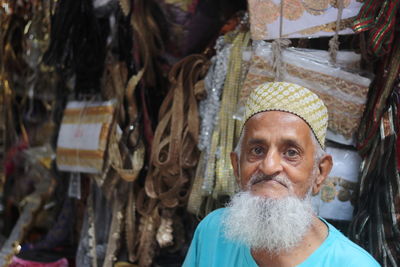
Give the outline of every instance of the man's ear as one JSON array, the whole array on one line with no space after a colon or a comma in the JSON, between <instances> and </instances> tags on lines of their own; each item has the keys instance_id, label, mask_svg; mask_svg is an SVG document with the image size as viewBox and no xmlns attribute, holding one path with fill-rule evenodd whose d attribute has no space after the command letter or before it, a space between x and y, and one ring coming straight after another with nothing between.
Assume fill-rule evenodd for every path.
<instances>
[{"instance_id":1,"label":"man's ear","mask_svg":"<svg viewBox=\"0 0 400 267\"><path fill-rule=\"evenodd\" d=\"M237 154L238 153L232 152L230 153L231 163L236 180L240 186L240 181L239 176L240 178L239 171L239 158Z\"/></svg>"},{"instance_id":2,"label":"man's ear","mask_svg":"<svg viewBox=\"0 0 400 267\"><path fill-rule=\"evenodd\" d=\"M312 191L314 196L315 195L318 194L324 181L328 176L332 168L333 164L332 156L328 154L325 154L321 159L318 166L318 170L317 177L315 180Z\"/></svg>"}]
</instances>

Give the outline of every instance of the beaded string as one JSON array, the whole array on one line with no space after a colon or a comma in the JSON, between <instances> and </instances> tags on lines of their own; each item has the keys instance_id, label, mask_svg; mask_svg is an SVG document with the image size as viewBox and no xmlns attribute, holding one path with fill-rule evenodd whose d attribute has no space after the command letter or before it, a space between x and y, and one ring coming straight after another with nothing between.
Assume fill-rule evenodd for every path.
<instances>
[{"instance_id":1,"label":"beaded string","mask_svg":"<svg viewBox=\"0 0 400 267\"><path fill-rule=\"evenodd\" d=\"M229 57L231 45L229 44L225 44L223 35L217 41L215 48L217 52L216 55L212 59L213 63L208 72L205 78L205 88L207 91L207 98L199 103L199 108L201 119L201 131L199 137L199 142L198 147L201 151L205 151L207 155L210 149L212 133L214 128L217 123L217 117L220 107L220 99L221 93L225 80L227 69L227 62Z\"/></svg>"},{"instance_id":2,"label":"beaded string","mask_svg":"<svg viewBox=\"0 0 400 267\"><path fill-rule=\"evenodd\" d=\"M215 59L215 62L211 68L205 79L205 85L207 90L208 98L200 103L200 114L204 114L202 117L202 122L201 133L199 139L199 149L204 151L203 157L207 167L202 174L199 174L199 177L203 176L204 178L202 185L202 194L207 196L211 194L214 186L215 162L215 158L218 141L217 125L218 121L218 115L220 107L220 96L224 84L227 71L227 65L231 49L231 44L226 44L223 36L218 39L216 46L217 54Z\"/></svg>"}]
</instances>

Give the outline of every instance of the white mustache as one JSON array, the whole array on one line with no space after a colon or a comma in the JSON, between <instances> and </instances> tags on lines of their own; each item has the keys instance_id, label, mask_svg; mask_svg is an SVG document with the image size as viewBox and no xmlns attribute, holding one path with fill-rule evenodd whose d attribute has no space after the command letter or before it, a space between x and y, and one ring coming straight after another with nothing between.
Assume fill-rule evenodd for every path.
<instances>
[{"instance_id":1,"label":"white mustache","mask_svg":"<svg viewBox=\"0 0 400 267\"><path fill-rule=\"evenodd\" d=\"M268 175L259 172L252 175L248 183L248 187L250 187L262 181L267 181L272 180L280 183L285 186L289 188L292 188L292 182L284 175Z\"/></svg>"}]
</instances>

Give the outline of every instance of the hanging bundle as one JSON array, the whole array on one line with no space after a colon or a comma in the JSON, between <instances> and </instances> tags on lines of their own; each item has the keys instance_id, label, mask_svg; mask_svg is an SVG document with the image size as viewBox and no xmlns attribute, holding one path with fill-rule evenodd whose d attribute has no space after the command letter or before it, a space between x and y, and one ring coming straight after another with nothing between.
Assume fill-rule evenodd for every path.
<instances>
[{"instance_id":1,"label":"hanging bundle","mask_svg":"<svg viewBox=\"0 0 400 267\"><path fill-rule=\"evenodd\" d=\"M396 154L396 140L399 129L397 98L395 91L397 87L400 70L400 45L396 41L393 49L386 57L382 65L367 105L367 109L360 127L359 136L359 146L360 152L364 159L362 166L362 172L360 180L360 187L353 220L350 226L350 237L365 248L384 266L398 266L400 255L398 242L400 238L399 221L399 201L400 183Z\"/></svg>"},{"instance_id":2,"label":"hanging bundle","mask_svg":"<svg viewBox=\"0 0 400 267\"><path fill-rule=\"evenodd\" d=\"M379 134L374 137L372 147L364 161L364 167L361 178L360 190L358 198L357 209L353 220L350 227L350 237L365 248L384 266L398 266L400 255L400 251L398 245L398 241L400 237L399 224L399 206L398 198L400 190L399 173L397 169L396 152L395 142L397 129L395 129L397 112L396 107L393 102L381 120Z\"/></svg>"},{"instance_id":3,"label":"hanging bundle","mask_svg":"<svg viewBox=\"0 0 400 267\"><path fill-rule=\"evenodd\" d=\"M399 0L387 0L383 1L379 0L367 0L362 7L356 19L353 24L353 30L358 33L366 31L369 31L368 49L370 53L376 56L381 56L390 52L391 46L393 42L395 35L396 16L400 2Z\"/></svg>"},{"instance_id":4,"label":"hanging bundle","mask_svg":"<svg viewBox=\"0 0 400 267\"><path fill-rule=\"evenodd\" d=\"M199 127L199 118L197 104L197 98L203 95L204 83L197 83L205 76L208 66L208 60L202 55L193 55L185 58L175 65L171 71L169 76L172 86L163 103L160 109L159 118L159 123L155 133L151 160L152 168L147 177L145 186L147 195L152 198L159 199L164 207L173 208L182 203L187 196L188 188L193 169L196 166L198 158L198 150L196 145L198 141Z\"/></svg>"},{"instance_id":5,"label":"hanging bundle","mask_svg":"<svg viewBox=\"0 0 400 267\"><path fill-rule=\"evenodd\" d=\"M199 109L201 118L201 128L198 147L202 152L201 153L199 162L197 166L195 178L193 184L188 202L187 210L192 213L197 215L200 213L200 209L203 199L203 190L207 192L210 195L212 191L213 184L208 184L204 183L205 166L208 160L210 154L211 144L211 139L218 120L218 115L220 108L220 98L224 85L228 67L231 44L225 42L225 36L220 36L217 41L215 46L216 54L211 60L212 63L204 80L207 98L201 101L199 105Z\"/></svg>"},{"instance_id":6,"label":"hanging bundle","mask_svg":"<svg viewBox=\"0 0 400 267\"><path fill-rule=\"evenodd\" d=\"M215 180L213 192L213 198L225 195L233 195L237 188L230 160L230 152L234 150L234 147L239 136L240 122L233 117L237 109L237 105L239 98L243 80L243 53L250 44L250 34L246 31L239 31L233 41L228 65L227 74L223 90L223 94L221 102L221 108L218 117L218 124L213 134L212 141L211 155L209 159L209 165L206 171L206 180L214 176ZM219 157L215 154L216 150L212 151L214 147L219 150Z\"/></svg>"},{"instance_id":7,"label":"hanging bundle","mask_svg":"<svg viewBox=\"0 0 400 267\"><path fill-rule=\"evenodd\" d=\"M179 220L174 214L177 208L186 204L190 186L199 154L197 146L199 131L199 118L197 100L203 96L204 84L201 80L203 79L209 66L208 59L202 55L190 55L174 65L169 75L171 87L160 108L158 126L155 132L151 155L150 169L145 181L145 187L139 192L136 203L138 212L142 215L140 221L137 253L140 266L150 266L153 257L156 238L160 247L165 247L178 242L172 235L174 230L174 235L178 228L173 229L172 219ZM181 225L180 222L174 224Z\"/></svg>"},{"instance_id":8,"label":"hanging bundle","mask_svg":"<svg viewBox=\"0 0 400 267\"><path fill-rule=\"evenodd\" d=\"M158 73L162 73L160 65L159 58L163 52L164 48L164 39L166 39L167 34L167 28L165 28L166 23L158 21L164 19L161 15L160 9L156 1L152 0L139 0L132 3L131 25L133 30L135 53L134 55L137 66L142 66L144 70L144 84L148 87L155 87L160 85ZM124 14L128 9L128 4L123 1L120 1L122 8L123 6Z\"/></svg>"},{"instance_id":9,"label":"hanging bundle","mask_svg":"<svg viewBox=\"0 0 400 267\"><path fill-rule=\"evenodd\" d=\"M234 148L235 143L239 135L239 127L240 123L237 119L236 115L237 107L241 93L242 83L244 76L248 69L243 56L250 43L250 35L248 31L243 31L240 29L231 32L225 35L227 43L217 56L217 63L224 66L225 70L210 70L217 72L214 74L217 80L213 84L213 93L207 96L211 98L209 104L216 106L211 107L216 113L209 124L214 124L213 127L206 127L213 130L208 133L208 143L203 151L197 168L194 182L188 204L188 210L193 213L199 216L205 215L221 205L221 200L229 196L233 195L237 188L230 162L230 153ZM222 98L219 103L214 94L222 90ZM229 39L232 44L229 44Z\"/></svg>"},{"instance_id":10,"label":"hanging bundle","mask_svg":"<svg viewBox=\"0 0 400 267\"><path fill-rule=\"evenodd\" d=\"M106 52L106 39L108 35L108 20L101 20L94 15L94 12L92 0L74 1L62 0L57 3L57 7L54 16L52 17L51 40L48 50L44 56L44 62L51 66L55 66L62 70L62 74L70 79L70 75L76 74L76 82L75 89L77 94L91 94L100 92L100 77L102 76Z\"/></svg>"}]
</instances>

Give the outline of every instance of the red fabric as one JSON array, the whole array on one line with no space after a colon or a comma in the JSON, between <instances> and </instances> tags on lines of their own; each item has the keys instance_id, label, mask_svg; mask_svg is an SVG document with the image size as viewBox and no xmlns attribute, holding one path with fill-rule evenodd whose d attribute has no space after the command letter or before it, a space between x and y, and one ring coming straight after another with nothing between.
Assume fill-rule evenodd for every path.
<instances>
[{"instance_id":1,"label":"red fabric","mask_svg":"<svg viewBox=\"0 0 400 267\"><path fill-rule=\"evenodd\" d=\"M6 176L10 175L14 172L15 168L15 163L14 161L17 154L24 150L28 148L28 143L22 140L18 143L18 144L12 147L8 150L6 154L4 166L5 168L5 174Z\"/></svg>"},{"instance_id":2,"label":"red fabric","mask_svg":"<svg viewBox=\"0 0 400 267\"><path fill-rule=\"evenodd\" d=\"M400 172L400 139L398 136L397 139L397 143L396 147L397 151L397 163L398 169Z\"/></svg>"},{"instance_id":3,"label":"red fabric","mask_svg":"<svg viewBox=\"0 0 400 267\"><path fill-rule=\"evenodd\" d=\"M63 258L60 259L60 260L53 262L44 263L31 261L21 259L15 256L14 256L10 265L8 266L11 267L68 267L68 263L67 259Z\"/></svg>"},{"instance_id":4,"label":"red fabric","mask_svg":"<svg viewBox=\"0 0 400 267\"><path fill-rule=\"evenodd\" d=\"M399 172L400 170L400 139L399 134L400 136L400 131L399 126L400 128L400 122L398 126L397 124L397 127L399 130L397 133L396 147L397 153L397 167ZM399 122L400 120L400 102L397 106L398 113L397 116L398 116L397 118L397 122Z\"/></svg>"}]
</instances>

